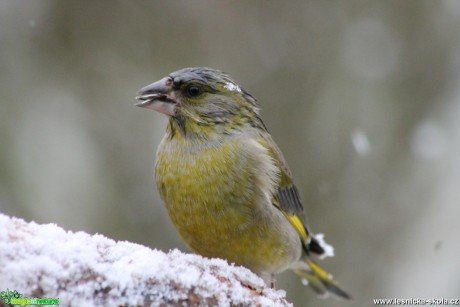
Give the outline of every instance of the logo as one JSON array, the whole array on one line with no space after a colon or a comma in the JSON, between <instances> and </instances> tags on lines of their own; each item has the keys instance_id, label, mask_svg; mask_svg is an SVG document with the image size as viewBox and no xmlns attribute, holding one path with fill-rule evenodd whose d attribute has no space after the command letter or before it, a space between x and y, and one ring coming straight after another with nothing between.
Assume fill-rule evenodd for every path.
<instances>
[{"instance_id":1,"label":"logo","mask_svg":"<svg viewBox=\"0 0 460 307\"><path fill-rule=\"evenodd\" d=\"M11 292L8 288L6 291L2 291L1 294L1 298L6 305L10 304L13 305L19 305L23 306L28 305L59 305L59 298L33 298L25 297L17 291L16 290L12 291Z\"/></svg>"}]
</instances>

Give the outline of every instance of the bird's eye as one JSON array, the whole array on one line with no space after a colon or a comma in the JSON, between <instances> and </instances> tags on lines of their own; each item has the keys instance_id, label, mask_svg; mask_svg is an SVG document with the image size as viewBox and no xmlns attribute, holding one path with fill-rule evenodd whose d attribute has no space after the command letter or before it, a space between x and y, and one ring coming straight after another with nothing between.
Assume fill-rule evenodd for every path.
<instances>
[{"instance_id":1,"label":"bird's eye","mask_svg":"<svg viewBox=\"0 0 460 307\"><path fill-rule=\"evenodd\" d=\"M195 97L199 96L202 92L202 89L199 87L195 85L191 85L186 88L186 92L189 97Z\"/></svg>"}]
</instances>

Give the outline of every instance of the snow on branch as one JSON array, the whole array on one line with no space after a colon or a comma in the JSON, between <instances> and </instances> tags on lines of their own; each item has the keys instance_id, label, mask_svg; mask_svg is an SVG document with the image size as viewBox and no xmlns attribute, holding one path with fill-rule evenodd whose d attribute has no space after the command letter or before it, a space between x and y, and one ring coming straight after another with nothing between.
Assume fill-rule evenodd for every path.
<instances>
[{"instance_id":1,"label":"snow on branch","mask_svg":"<svg viewBox=\"0 0 460 307\"><path fill-rule=\"evenodd\" d=\"M101 235L90 235L81 231L75 233L66 231L54 224L42 225L7 216L0 213L0 291L17 291L25 297L59 298L59 306L205 306L209 305L230 306L291 306L285 299L285 291L269 289L260 278L247 269L230 265L224 260L207 258L174 250L167 253L140 245L124 241L116 242ZM0 306L5 306L0 296Z\"/></svg>"}]
</instances>

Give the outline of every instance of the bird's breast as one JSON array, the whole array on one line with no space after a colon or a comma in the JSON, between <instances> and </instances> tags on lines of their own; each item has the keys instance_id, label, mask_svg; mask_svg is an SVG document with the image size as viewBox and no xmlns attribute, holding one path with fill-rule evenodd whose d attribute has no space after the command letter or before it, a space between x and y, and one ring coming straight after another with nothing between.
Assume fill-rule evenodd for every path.
<instances>
[{"instance_id":1,"label":"bird's breast","mask_svg":"<svg viewBox=\"0 0 460 307\"><path fill-rule=\"evenodd\" d=\"M229 231L240 231L249 223L253 213L253 206L257 201L258 196L254 184L253 174L247 168L247 162L245 157L239 154L240 141L235 140L226 142L217 146L207 147L197 150L189 150L181 144L176 144L172 142L163 142L159 147L155 169L157 186L164 201L169 214L175 225L186 241L193 241L191 237L205 238L210 229L222 236L229 235Z\"/></svg>"}]
</instances>

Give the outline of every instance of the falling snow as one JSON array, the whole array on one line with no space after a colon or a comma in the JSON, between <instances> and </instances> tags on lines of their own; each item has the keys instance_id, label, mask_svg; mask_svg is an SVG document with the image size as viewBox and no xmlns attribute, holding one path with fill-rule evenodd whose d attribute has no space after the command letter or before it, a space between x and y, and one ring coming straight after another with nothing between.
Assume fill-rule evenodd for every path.
<instances>
[{"instance_id":1,"label":"falling snow","mask_svg":"<svg viewBox=\"0 0 460 307\"><path fill-rule=\"evenodd\" d=\"M370 143L366 135L363 131L359 130L356 130L352 132L351 136L351 140L356 151L358 155L362 156L366 156L370 153L371 149Z\"/></svg>"}]
</instances>

